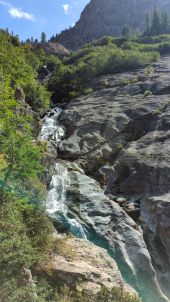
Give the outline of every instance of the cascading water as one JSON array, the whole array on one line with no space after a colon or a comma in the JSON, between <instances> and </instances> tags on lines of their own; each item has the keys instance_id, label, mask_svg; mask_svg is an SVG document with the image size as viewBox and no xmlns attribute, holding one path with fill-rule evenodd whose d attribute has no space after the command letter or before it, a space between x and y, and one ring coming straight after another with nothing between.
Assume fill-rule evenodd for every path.
<instances>
[{"instance_id":1,"label":"cascading water","mask_svg":"<svg viewBox=\"0 0 170 302\"><path fill-rule=\"evenodd\" d=\"M46 208L48 213L55 218L56 218L57 213L59 215L63 213L66 213L67 210L65 197L68 184L68 173L67 168L60 164L61 163L56 163L55 165L55 169L50 185L50 190L49 188L46 204Z\"/></svg>"},{"instance_id":2,"label":"cascading water","mask_svg":"<svg viewBox=\"0 0 170 302\"><path fill-rule=\"evenodd\" d=\"M40 135L40 139L43 140L48 141L52 141L56 143L59 143L63 136L64 136L65 132L63 127L59 125L58 120L58 118L61 112L61 109L57 108L49 111L48 113L44 118L42 122L42 127Z\"/></svg>"},{"instance_id":3,"label":"cascading water","mask_svg":"<svg viewBox=\"0 0 170 302\"><path fill-rule=\"evenodd\" d=\"M49 216L57 221L68 231L77 237L82 238L86 238L85 232L83 228L80 223L78 223L75 219L71 219L67 217L67 213L68 213L66 196L67 188L69 185L68 171L66 166L60 162L56 162L55 165L54 173L52 177L46 203L46 210ZM44 141L49 141L56 145L56 148L65 133L64 129L60 124L59 126L58 118L61 112L61 109L57 108L51 110L45 117L42 122L43 123L40 135L40 139Z\"/></svg>"}]
</instances>

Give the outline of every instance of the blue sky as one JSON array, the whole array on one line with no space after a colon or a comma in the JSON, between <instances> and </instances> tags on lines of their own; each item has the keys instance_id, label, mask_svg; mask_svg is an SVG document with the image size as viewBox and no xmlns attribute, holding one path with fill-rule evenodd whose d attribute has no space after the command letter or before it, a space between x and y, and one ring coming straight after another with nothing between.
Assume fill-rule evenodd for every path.
<instances>
[{"instance_id":1,"label":"blue sky","mask_svg":"<svg viewBox=\"0 0 170 302\"><path fill-rule=\"evenodd\" d=\"M41 32L44 31L46 32L48 38L66 28L73 25L79 18L82 10L90 0L8 0L0 0L0 28L9 28L9 30L19 35L21 39L31 38L32 35L34 38L40 38Z\"/></svg>"}]
</instances>

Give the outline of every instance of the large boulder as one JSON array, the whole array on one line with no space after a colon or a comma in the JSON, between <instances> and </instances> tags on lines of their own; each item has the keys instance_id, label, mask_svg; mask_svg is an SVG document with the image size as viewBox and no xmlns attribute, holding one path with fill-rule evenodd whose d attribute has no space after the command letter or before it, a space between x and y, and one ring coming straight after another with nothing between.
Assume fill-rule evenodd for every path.
<instances>
[{"instance_id":1,"label":"large boulder","mask_svg":"<svg viewBox=\"0 0 170 302\"><path fill-rule=\"evenodd\" d=\"M63 239L67 248L67 249L71 251L71 258L68 258L68 255L64 255L54 254L50 260L46 262L40 262L36 269L39 274L43 274L49 278L57 288L60 283L64 282L67 286L74 287L79 285L85 291L94 295L98 294L103 287L107 288L108 290L112 290L114 288L123 288L124 292L128 293L131 295L137 295L134 289L124 282L121 276L120 272L116 263L109 255L106 250L95 245L86 240L82 240L74 238L67 238Z\"/></svg>"},{"instance_id":2,"label":"large boulder","mask_svg":"<svg viewBox=\"0 0 170 302\"><path fill-rule=\"evenodd\" d=\"M47 56L52 55L54 55L59 58L62 59L70 54L70 53L64 46L59 43L54 42L50 41L52 42L40 43L39 43L33 46L38 49L43 49L45 52Z\"/></svg>"}]
</instances>

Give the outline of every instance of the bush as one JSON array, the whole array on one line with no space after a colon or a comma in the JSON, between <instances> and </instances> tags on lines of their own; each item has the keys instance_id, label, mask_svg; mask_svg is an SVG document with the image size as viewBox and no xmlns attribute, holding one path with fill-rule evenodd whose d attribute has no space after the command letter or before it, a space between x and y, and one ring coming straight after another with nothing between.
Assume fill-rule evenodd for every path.
<instances>
[{"instance_id":1,"label":"bush","mask_svg":"<svg viewBox=\"0 0 170 302\"><path fill-rule=\"evenodd\" d=\"M152 44L166 42L170 41L170 34L161 34L163 35L153 36L142 36L138 38L138 43L147 44Z\"/></svg>"},{"instance_id":2,"label":"bush","mask_svg":"<svg viewBox=\"0 0 170 302\"><path fill-rule=\"evenodd\" d=\"M40 114L40 115L47 111L49 109L50 103L50 99L51 93L48 92L45 87L34 81L34 82L24 85L24 89L26 96L26 101L32 108L34 110Z\"/></svg>"},{"instance_id":3,"label":"bush","mask_svg":"<svg viewBox=\"0 0 170 302\"><path fill-rule=\"evenodd\" d=\"M88 293L84 293L83 291L83 287L81 287L81 282L77 287L76 289L70 289L69 287L65 286L62 287L59 292L57 302L141 302L141 300L135 296L133 296L129 294L123 292L123 289L119 288L115 288L111 291L107 290L106 288L102 288L102 289L98 294L97 296L94 296Z\"/></svg>"},{"instance_id":4,"label":"bush","mask_svg":"<svg viewBox=\"0 0 170 302\"><path fill-rule=\"evenodd\" d=\"M46 62L47 68L52 72L61 65L61 61L54 55L49 55L51 56L47 57Z\"/></svg>"},{"instance_id":5,"label":"bush","mask_svg":"<svg viewBox=\"0 0 170 302\"><path fill-rule=\"evenodd\" d=\"M16 198L14 195L8 194L1 191L0 206L0 239L1 243L0 250L0 294L2 301L21 302L26 301L30 302L35 300L34 294L32 288L25 284L22 277L23 268L30 268L38 262L41 257L45 257L49 250L51 251L51 236L53 227L49 220L43 211L21 199Z\"/></svg>"},{"instance_id":6,"label":"bush","mask_svg":"<svg viewBox=\"0 0 170 302\"><path fill-rule=\"evenodd\" d=\"M108 37L103 39L103 46L98 46L101 42L94 42L94 44L90 44L74 53L62 64L58 68L54 70L53 74L49 82L49 88L53 93L53 97L54 99L58 98L64 101L69 101L72 96L77 96L83 94L85 94L91 80L93 77L100 75L130 70L145 66L159 59L159 52L150 51L145 52L141 51L137 48L128 50L119 48L111 42L115 40Z\"/></svg>"},{"instance_id":7,"label":"bush","mask_svg":"<svg viewBox=\"0 0 170 302\"><path fill-rule=\"evenodd\" d=\"M26 230L21 213L19 209L20 208L19 201L9 195L5 195L1 190L1 195L3 197L3 201L1 197L0 216L0 239L1 243L0 254L0 271L1 279L0 277L1 283L5 279L15 275L17 276L20 274L22 267L30 267L35 260L35 256L34 251L30 243L30 239L26 236Z\"/></svg>"},{"instance_id":8,"label":"bush","mask_svg":"<svg viewBox=\"0 0 170 302\"><path fill-rule=\"evenodd\" d=\"M144 93L144 97L147 97L152 95L152 92L150 90L146 90Z\"/></svg>"},{"instance_id":9,"label":"bush","mask_svg":"<svg viewBox=\"0 0 170 302\"><path fill-rule=\"evenodd\" d=\"M170 53L170 41L168 42L164 42L160 44L158 49L161 55L162 54Z\"/></svg>"},{"instance_id":10,"label":"bush","mask_svg":"<svg viewBox=\"0 0 170 302\"><path fill-rule=\"evenodd\" d=\"M0 31L0 64L2 68L2 72L4 77L12 79L13 86L17 87L18 86L25 90L26 98L34 110L39 112L46 111L49 107L49 101L50 95L47 91L45 87L39 84L36 79L37 77L37 71L39 67L42 63L42 58L34 53L31 45L27 44L23 45L18 42L18 38L10 35L5 31Z\"/></svg>"}]
</instances>

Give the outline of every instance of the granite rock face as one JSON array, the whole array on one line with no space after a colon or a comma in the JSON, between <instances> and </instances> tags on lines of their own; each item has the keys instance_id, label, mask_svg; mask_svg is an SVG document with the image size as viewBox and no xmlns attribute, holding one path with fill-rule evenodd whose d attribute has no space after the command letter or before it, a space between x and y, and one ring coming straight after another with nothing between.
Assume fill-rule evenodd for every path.
<instances>
[{"instance_id":1,"label":"granite rock face","mask_svg":"<svg viewBox=\"0 0 170 302\"><path fill-rule=\"evenodd\" d=\"M170 268L169 220L170 214L170 135L170 57L164 57L157 63L153 64L152 74L147 74L147 68L131 73L127 72L122 74L101 76L94 79L92 86L95 91L91 94L72 100L60 116L60 122L66 127L66 138L59 143L58 152L63 161L74 162L84 168L85 174L69 166L70 183L67 200L71 217L75 217L85 228L89 239L108 250L111 255L116 259L122 274L128 283L132 284L144 298L144 301L166 301L163 294L170 298L169 286ZM134 216L135 222L128 215L126 209L122 209L124 204L129 205L133 212L137 209ZM146 91L150 91L150 96L147 96Z\"/></svg>"},{"instance_id":2,"label":"granite rock face","mask_svg":"<svg viewBox=\"0 0 170 302\"><path fill-rule=\"evenodd\" d=\"M128 25L134 30L143 29L144 25L144 21L146 13L152 11L155 6L158 6L163 9L170 11L170 5L168 0L120 0L91 0L82 13L80 19L73 28L67 30L57 37L57 42L62 44L69 49L76 49L87 43L88 43L97 38L110 35L120 35L124 26Z\"/></svg>"}]
</instances>

